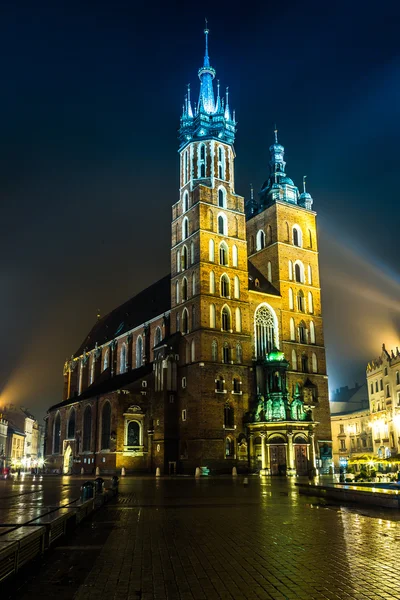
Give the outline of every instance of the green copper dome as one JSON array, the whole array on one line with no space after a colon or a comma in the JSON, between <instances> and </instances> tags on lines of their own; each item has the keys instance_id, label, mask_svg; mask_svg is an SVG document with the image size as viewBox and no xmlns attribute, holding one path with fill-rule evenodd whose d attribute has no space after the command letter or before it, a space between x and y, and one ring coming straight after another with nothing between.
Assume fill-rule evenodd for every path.
<instances>
[{"instance_id":1,"label":"green copper dome","mask_svg":"<svg viewBox=\"0 0 400 600\"><path fill-rule=\"evenodd\" d=\"M281 362L286 360L283 352L282 352L277 348L275 347L267 356L267 361L272 362Z\"/></svg>"}]
</instances>

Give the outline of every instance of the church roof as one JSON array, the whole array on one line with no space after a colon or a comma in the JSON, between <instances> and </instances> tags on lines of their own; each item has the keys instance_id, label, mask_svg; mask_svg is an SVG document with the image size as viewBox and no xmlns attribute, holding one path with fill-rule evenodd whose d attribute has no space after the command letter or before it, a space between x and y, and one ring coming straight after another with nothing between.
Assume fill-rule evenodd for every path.
<instances>
[{"instance_id":1,"label":"church roof","mask_svg":"<svg viewBox=\"0 0 400 600\"><path fill-rule=\"evenodd\" d=\"M277 296L281 296L279 292L267 279L252 263L250 259L248 259L248 272L249 278L248 287L250 291L255 291ZM256 285L256 280L258 280L259 285Z\"/></svg>"},{"instance_id":2,"label":"church roof","mask_svg":"<svg viewBox=\"0 0 400 600\"><path fill-rule=\"evenodd\" d=\"M95 347L96 343L100 346L133 329L170 310L171 305L170 288L170 275L167 275L142 291L123 304L113 310L96 323L82 343L74 355L74 357L81 356L84 350L89 351Z\"/></svg>"}]
</instances>

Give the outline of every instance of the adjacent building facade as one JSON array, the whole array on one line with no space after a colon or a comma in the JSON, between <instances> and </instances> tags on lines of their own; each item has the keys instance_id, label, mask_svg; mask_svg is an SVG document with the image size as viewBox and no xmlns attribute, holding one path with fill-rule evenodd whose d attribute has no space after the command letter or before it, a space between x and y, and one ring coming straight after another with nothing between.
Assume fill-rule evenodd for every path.
<instances>
[{"instance_id":1,"label":"adjacent building facade","mask_svg":"<svg viewBox=\"0 0 400 600\"><path fill-rule=\"evenodd\" d=\"M333 414L331 418L334 465L336 469L346 469L351 461L355 461L372 455L373 451L372 430L370 424L370 414L369 409Z\"/></svg>"},{"instance_id":2,"label":"adjacent building facade","mask_svg":"<svg viewBox=\"0 0 400 600\"><path fill-rule=\"evenodd\" d=\"M313 200L304 187L302 194L287 175L283 148L276 135L270 150L269 174L256 200L252 194L247 202L236 193L234 176L236 120L230 108L228 90L224 98L214 84L215 71L209 63L207 29L204 62L199 71L200 89L197 105L193 105L188 88L179 129L180 180L178 201L172 207L171 246L171 273L98 321L64 369L64 400L49 409L46 422L46 456L48 466L68 473L79 470L91 472L97 467L109 472L124 467L130 471L192 472L198 465L221 472L237 468L260 468L264 474L304 474L315 468L328 470L332 461L330 419L320 291L316 214L312 209Z\"/></svg>"}]
</instances>

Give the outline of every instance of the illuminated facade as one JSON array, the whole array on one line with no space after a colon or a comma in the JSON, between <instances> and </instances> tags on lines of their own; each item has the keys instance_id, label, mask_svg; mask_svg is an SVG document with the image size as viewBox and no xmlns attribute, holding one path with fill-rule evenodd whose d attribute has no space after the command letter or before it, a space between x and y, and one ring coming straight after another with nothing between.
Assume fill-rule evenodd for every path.
<instances>
[{"instance_id":1,"label":"illuminated facade","mask_svg":"<svg viewBox=\"0 0 400 600\"><path fill-rule=\"evenodd\" d=\"M199 71L200 87L198 102L193 104L188 87L180 123L179 136L180 173L179 198L172 208L171 274L98 321L75 355L65 365L64 401L49 410L47 421L47 462L67 472L81 468L151 470L160 467L163 472L191 472L200 465L216 471L230 471L232 467L259 468L266 474L304 474L315 468L328 469L331 464L331 438L327 380L320 296L316 220L309 192L300 192L285 172L284 149L276 137L270 149L270 172L257 200L252 196L247 203L236 193L234 175L236 120L230 107L228 89L222 98L219 83L214 90L215 70L210 66L207 29L204 62Z\"/></svg>"},{"instance_id":2,"label":"illuminated facade","mask_svg":"<svg viewBox=\"0 0 400 600\"><path fill-rule=\"evenodd\" d=\"M350 461L360 459L373 453L372 431L370 425L370 413L368 409L345 413L339 413L331 416L333 454L333 458L336 469L348 467Z\"/></svg>"},{"instance_id":3,"label":"illuminated facade","mask_svg":"<svg viewBox=\"0 0 400 600\"><path fill-rule=\"evenodd\" d=\"M400 353L398 348L394 351L388 352L383 344L381 355L367 365L367 381L371 419L370 423L372 430L374 456L380 458L388 458L400 454Z\"/></svg>"}]
</instances>

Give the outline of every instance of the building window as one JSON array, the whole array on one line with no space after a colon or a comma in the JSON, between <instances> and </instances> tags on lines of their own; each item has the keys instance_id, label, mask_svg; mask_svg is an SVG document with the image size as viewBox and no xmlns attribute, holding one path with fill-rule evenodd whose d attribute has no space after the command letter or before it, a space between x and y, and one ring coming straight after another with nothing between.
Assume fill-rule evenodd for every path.
<instances>
[{"instance_id":1,"label":"building window","mask_svg":"<svg viewBox=\"0 0 400 600\"><path fill-rule=\"evenodd\" d=\"M195 248L193 240L190 245L190 253L191 265L194 265L195 261Z\"/></svg>"},{"instance_id":2,"label":"building window","mask_svg":"<svg viewBox=\"0 0 400 600\"><path fill-rule=\"evenodd\" d=\"M195 296L196 294L196 276L194 272L192 274L192 296Z\"/></svg>"},{"instance_id":3,"label":"building window","mask_svg":"<svg viewBox=\"0 0 400 600\"><path fill-rule=\"evenodd\" d=\"M271 284L272 280L272 265L270 261L268 261L267 266L267 279Z\"/></svg>"},{"instance_id":4,"label":"building window","mask_svg":"<svg viewBox=\"0 0 400 600\"><path fill-rule=\"evenodd\" d=\"M242 347L240 343L239 342L236 346L236 362L239 364L243 363L242 362Z\"/></svg>"},{"instance_id":5,"label":"building window","mask_svg":"<svg viewBox=\"0 0 400 600\"><path fill-rule=\"evenodd\" d=\"M101 450L109 450L110 448L111 421L111 408L110 404L107 400L103 406L102 412L101 435Z\"/></svg>"},{"instance_id":6,"label":"building window","mask_svg":"<svg viewBox=\"0 0 400 600\"><path fill-rule=\"evenodd\" d=\"M232 250L232 265L233 267L237 267L238 265L238 253L237 246L235 245L233 245Z\"/></svg>"},{"instance_id":7,"label":"building window","mask_svg":"<svg viewBox=\"0 0 400 600\"><path fill-rule=\"evenodd\" d=\"M231 437L227 437L226 439L225 446L225 452L226 458L234 458L234 441Z\"/></svg>"},{"instance_id":8,"label":"building window","mask_svg":"<svg viewBox=\"0 0 400 600\"><path fill-rule=\"evenodd\" d=\"M53 453L57 455L60 451L61 431L61 419L60 414L61 413L57 412L54 423L53 447ZM18 442L19 444L19 439Z\"/></svg>"},{"instance_id":9,"label":"building window","mask_svg":"<svg viewBox=\"0 0 400 600\"><path fill-rule=\"evenodd\" d=\"M214 242L211 238L209 241L209 260L210 262L214 262L215 260L215 253L214 249L215 247Z\"/></svg>"},{"instance_id":10,"label":"building window","mask_svg":"<svg viewBox=\"0 0 400 600\"><path fill-rule=\"evenodd\" d=\"M227 298L231 297L230 296L230 284L229 279L226 274L223 274L221 278L220 286L221 292L221 296Z\"/></svg>"},{"instance_id":11,"label":"building window","mask_svg":"<svg viewBox=\"0 0 400 600\"><path fill-rule=\"evenodd\" d=\"M299 226L295 225L294 227L293 225L293 245L297 246L298 247L302 247L302 234L301 230Z\"/></svg>"},{"instance_id":12,"label":"building window","mask_svg":"<svg viewBox=\"0 0 400 600\"><path fill-rule=\"evenodd\" d=\"M312 322L311 320L309 324L310 342L311 344L315 344L316 343L315 332L315 328L313 320Z\"/></svg>"},{"instance_id":13,"label":"building window","mask_svg":"<svg viewBox=\"0 0 400 600\"><path fill-rule=\"evenodd\" d=\"M256 351L256 358L264 358L266 354L272 351L275 346L278 346L277 341L277 330L276 326L277 320L271 308L264 304L258 307L255 314L255 329Z\"/></svg>"},{"instance_id":14,"label":"building window","mask_svg":"<svg viewBox=\"0 0 400 600\"><path fill-rule=\"evenodd\" d=\"M386 366L384 369L384 375L387 376L388 374L388 370Z\"/></svg>"},{"instance_id":15,"label":"building window","mask_svg":"<svg viewBox=\"0 0 400 600\"><path fill-rule=\"evenodd\" d=\"M87 405L84 412L83 425L83 451L90 451L91 447L91 443L92 421L92 409L90 405Z\"/></svg>"},{"instance_id":16,"label":"building window","mask_svg":"<svg viewBox=\"0 0 400 600\"><path fill-rule=\"evenodd\" d=\"M344 424L340 424L340 434L344 434Z\"/></svg>"},{"instance_id":17,"label":"building window","mask_svg":"<svg viewBox=\"0 0 400 600\"><path fill-rule=\"evenodd\" d=\"M396 371L396 385L400 385L400 375L399 371Z\"/></svg>"},{"instance_id":18,"label":"building window","mask_svg":"<svg viewBox=\"0 0 400 600\"><path fill-rule=\"evenodd\" d=\"M308 365L308 358L304 353L301 358L301 360L302 372L307 373L309 372Z\"/></svg>"},{"instance_id":19,"label":"building window","mask_svg":"<svg viewBox=\"0 0 400 600\"><path fill-rule=\"evenodd\" d=\"M289 302L289 309L292 310L294 309L294 297L292 288L289 288L289 294L288 292Z\"/></svg>"},{"instance_id":20,"label":"building window","mask_svg":"<svg viewBox=\"0 0 400 600\"><path fill-rule=\"evenodd\" d=\"M308 265L308 284L311 285L312 285L312 269L310 265Z\"/></svg>"},{"instance_id":21,"label":"building window","mask_svg":"<svg viewBox=\"0 0 400 600\"><path fill-rule=\"evenodd\" d=\"M232 407L228 404L226 404L224 408L224 427L228 429L233 429L234 427L234 411Z\"/></svg>"},{"instance_id":22,"label":"building window","mask_svg":"<svg viewBox=\"0 0 400 600\"><path fill-rule=\"evenodd\" d=\"M288 276L290 281L294 280L293 279L293 264L291 260L289 260L288 263Z\"/></svg>"},{"instance_id":23,"label":"building window","mask_svg":"<svg viewBox=\"0 0 400 600\"><path fill-rule=\"evenodd\" d=\"M105 353L104 351L103 366L103 371L104 371L108 368L109 362L109 348L106 348Z\"/></svg>"},{"instance_id":24,"label":"building window","mask_svg":"<svg viewBox=\"0 0 400 600\"><path fill-rule=\"evenodd\" d=\"M312 371L315 373L319 372L318 371L317 357L315 353L312 353Z\"/></svg>"},{"instance_id":25,"label":"building window","mask_svg":"<svg viewBox=\"0 0 400 600\"><path fill-rule=\"evenodd\" d=\"M378 381L375 381L375 391L378 392Z\"/></svg>"},{"instance_id":26,"label":"building window","mask_svg":"<svg viewBox=\"0 0 400 600\"><path fill-rule=\"evenodd\" d=\"M310 229L308 230L309 236L309 246L311 249L313 245L312 240L312 233Z\"/></svg>"},{"instance_id":27,"label":"building window","mask_svg":"<svg viewBox=\"0 0 400 600\"><path fill-rule=\"evenodd\" d=\"M380 379L380 390L383 391L383 381L384 380Z\"/></svg>"},{"instance_id":28,"label":"building window","mask_svg":"<svg viewBox=\"0 0 400 600\"><path fill-rule=\"evenodd\" d=\"M188 267L188 251L186 246L185 244L182 248L181 255L181 270L183 271L187 269Z\"/></svg>"},{"instance_id":29,"label":"building window","mask_svg":"<svg viewBox=\"0 0 400 600\"><path fill-rule=\"evenodd\" d=\"M186 409L183 409L182 412L182 421L186 421L187 419L187 413Z\"/></svg>"},{"instance_id":30,"label":"building window","mask_svg":"<svg viewBox=\"0 0 400 600\"><path fill-rule=\"evenodd\" d=\"M386 398L390 398L390 387L388 383L386 386Z\"/></svg>"},{"instance_id":31,"label":"building window","mask_svg":"<svg viewBox=\"0 0 400 600\"><path fill-rule=\"evenodd\" d=\"M154 340L154 346L156 346L161 343L162 339L162 332L160 327L158 326L157 326L155 331Z\"/></svg>"},{"instance_id":32,"label":"building window","mask_svg":"<svg viewBox=\"0 0 400 600\"><path fill-rule=\"evenodd\" d=\"M313 300L313 296L311 292L308 292L308 310L309 314L313 314L314 313Z\"/></svg>"},{"instance_id":33,"label":"building window","mask_svg":"<svg viewBox=\"0 0 400 600\"><path fill-rule=\"evenodd\" d=\"M135 421L129 421L127 425L126 434L126 441L128 447L137 447L141 445L140 426L139 422Z\"/></svg>"},{"instance_id":34,"label":"building window","mask_svg":"<svg viewBox=\"0 0 400 600\"><path fill-rule=\"evenodd\" d=\"M226 306L224 306L221 313L221 318L222 330L225 331L230 331L231 327L231 320L229 308Z\"/></svg>"},{"instance_id":35,"label":"building window","mask_svg":"<svg viewBox=\"0 0 400 600\"><path fill-rule=\"evenodd\" d=\"M346 441L342 439L340 441L341 446L340 449L342 450L346 450Z\"/></svg>"},{"instance_id":36,"label":"building window","mask_svg":"<svg viewBox=\"0 0 400 600\"><path fill-rule=\"evenodd\" d=\"M218 150L218 178L221 179L225 179L225 152L223 147L219 145Z\"/></svg>"},{"instance_id":37,"label":"building window","mask_svg":"<svg viewBox=\"0 0 400 600\"><path fill-rule=\"evenodd\" d=\"M182 300L183 302L187 301L188 297L188 285L186 277L184 277L182 281Z\"/></svg>"},{"instance_id":38,"label":"building window","mask_svg":"<svg viewBox=\"0 0 400 600\"><path fill-rule=\"evenodd\" d=\"M179 304L180 300L180 294L179 281L176 281L175 288L176 300L176 304Z\"/></svg>"},{"instance_id":39,"label":"building window","mask_svg":"<svg viewBox=\"0 0 400 600\"><path fill-rule=\"evenodd\" d=\"M187 212L189 207L189 196L187 191L185 191L183 197L183 212ZM187 152L186 154L186 163L187 161ZM187 182L187 177L186 180Z\"/></svg>"},{"instance_id":40,"label":"building window","mask_svg":"<svg viewBox=\"0 0 400 600\"><path fill-rule=\"evenodd\" d=\"M126 363L127 355L126 344L124 343L121 348L120 359L120 373L125 373L126 371L127 364Z\"/></svg>"},{"instance_id":41,"label":"building window","mask_svg":"<svg viewBox=\"0 0 400 600\"><path fill-rule=\"evenodd\" d=\"M221 393L225 391L224 380L222 376L220 376L215 380L216 388L216 392L220 392Z\"/></svg>"},{"instance_id":42,"label":"building window","mask_svg":"<svg viewBox=\"0 0 400 600\"><path fill-rule=\"evenodd\" d=\"M215 328L216 326L216 311L215 306L214 304L210 304L210 328Z\"/></svg>"},{"instance_id":43,"label":"building window","mask_svg":"<svg viewBox=\"0 0 400 600\"><path fill-rule=\"evenodd\" d=\"M187 380L186 377L183 377L182 380L181 385L182 383L182 388L185 389L187 384Z\"/></svg>"},{"instance_id":44,"label":"building window","mask_svg":"<svg viewBox=\"0 0 400 600\"><path fill-rule=\"evenodd\" d=\"M191 362L195 362L195 341L196 340L192 339L191 344Z\"/></svg>"},{"instance_id":45,"label":"building window","mask_svg":"<svg viewBox=\"0 0 400 600\"><path fill-rule=\"evenodd\" d=\"M209 291L212 295L213 294L215 293L215 275L213 271L210 271L209 278Z\"/></svg>"},{"instance_id":46,"label":"building window","mask_svg":"<svg viewBox=\"0 0 400 600\"><path fill-rule=\"evenodd\" d=\"M299 326L299 342L304 344L307 343L306 327L304 322L302 321Z\"/></svg>"},{"instance_id":47,"label":"building window","mask_svg":"<svg viewBox=\"0 0 400 600\"><path fill-rule=\"evenodd\" d=\"M235 317L236 331L240 333L242 329L242 322L241 315L241 311L239 307L238 306L235 310Z\"/></svg>"},{"instance_id":48,"label":"building window","mask_svg":"<svg viewBox=\"0 0 400 600\"><path fill-rule=\"evenodd\" d=\"M212 351L212 361L216 362L218 359L218 345L216 340L213 340L212 343L211 347Z\"/></svg>"},{"instance_id":49,"label":"building window","mask_svg":"<svg viewBox=\"0 0 400 600\"><path fill-rule=\"evenodd\" d=\"M240 281L237 275L234 278L234 298L239 299L240 297Z\"/></svg>"},{"instance_id":50,"label":"building window","mask_svg":"<svg viewBox=\"0 0 400 600\"><path fill-rule=\"evenodd\" d=\"M182 313L182 334L187 334L189 331L188 316L188 312L186 308L185 308Z\"/></svg>"},{"instance_id":51,"label":"building window","mask_svg":"<svg viewBox=\"0 0 400 600\"><path fill-rule=\"evenodd\" d=\"M295 323L293 318L291 318L290 321L290 339L291 341L295 341L296 337L295 336Z\"/></svg>"},{"instance_id":52,"label":"building window","mask_svg":"<svg viewBox=\"0 0 400 600\"><path fill-rule=\"evenodd\" d=\"M143 343L142 336L139 335L136 342L136 368L138 368L142 366L143 358Z\"/></svg>"},{"instance_id":53,"label":"building window","mask_svg":"<svg viewBox=\"0 0 400 600\"><path fill-rule=\"evenodd\" d=\"M220 245L219 250L219 260L221 265L223 266L227 266L228 264L228 248L226 244L222 242Z\"/></svg>"},{"instance_id":54,"label":"building window","mask_svg":"<svg viewBox=\"0 0 400 600\"><path fill-rule=\"evenodd\" d=\"M266 241L267 245L270 245L272 242L272 229L270 225L267 226L267 230Z\"/></svg>"},{"instance_id":55,"label":"building window","mask_svg":"<svg viewBox=\"0 0 400 600\"><path fill-rule=\"evenodd\" d=\"M300 290L297 295L297 303L298 311L303 312L305 312L305 303L304 294L302 290Z\"/></svg>"},{"instance_id":56,"label":"building window","mask_svg":"<svg viewBox=\"0 0 400 600\"><path fill-rule=\"evenodd\" d=\"M224 188L220 187L218 190L218 206L222 208L226 208L226 192Z\"/></svg>"},{"instance_id":57,"label":"building window","mask_svg":"<svg viewBox=\"0 0 400 600\"><path fill-rule=\"evenodd\" d=\"M233 393L238 394L242 393L241 392L241 382L239 378L234 378L233 381Z\"/></svg>"},{"instance_id":58,"label":"building window","mask_svg":"<svg viewBox=\"0 0 400 600\"><path fill-rule=\"evenodd\" d=\"M186 240L189 236L189 220L186 216L183 220L182 225L182 240Z\"/></svg>"},{"instance_id":59,"label":"building window","mask_svg":"<svg viewBox=\"0 0 400 600\"><path fill-rule=\"evenodd\" d=\"M227 342L225 342L223 346L222 353L222 359L223 363L228 364L230 363L230 350L229 346Z\"/></svg>"},{"instance_id":60,"label":"building window","mask_svg":"<svg viewBox=\"0 0 400 600\"><path fill-rule=\"evenodd\" d=\"M371 383L370 386L370 394L373 395L374 391L373 387L373 383Z\"/></svg>"},{"instance_id":61,"label":"building window","mask_svg":"<svg viewBox=\"0 0 400 600\"><path fill-rule=\"evenodd\" d=\"M71 408L69 415L67 433L67 438L70 439L74 439L75 435L75 429L76 413L74 408Z\"/></svg>"},{"instance_id":62,"label":"building window","mask_svg":"<svg viewBox=\"0 0 400 600\"><path fill-rule=\"evenodd\" d=\"M294 267L294 277L296 282L300 283L304 283L304 266L300 261L296 261Z\"/></svg>"},{"instance_id":63,"label":"building window","mask_svg":"<svg viewBox=\"0 0 400 600\"><path fill-rule=\"evenodd\" d=\"M218 233L221 235L228 235L227 223L227 219L225 214L219 214L218 217Z\"/></svg>"},{"instance_id":64,"label":"building window","mask_svg":"<svg viewBox=\"0 0 400 600\"><path fill-rule=\"evenodd\" d=\"M295 351L293 348L292 353L292 370L297 370L297 356Z\"/></svg>"},{"instance_id":65,"label":"building window","mask_svg":"<svg viewBox=\"0 0 400 600\"><path fill-rule=\"evenodd\" d=\"M199 145L198 164L198 177L203 179L206 175L205 161L206 159L206 149L204 144Z\"/></svg>"},{"instance_id":66,"label":"building window","mask_svg":"<svg viewBox=\"0 0 400 600\"><path fill-rule=\"evenodd\" d=\"M256 250L258 251L262 250L265 246L265 234L263 230L259 230L257 233L256 238Z\"/></svg>"}]
</instances>

